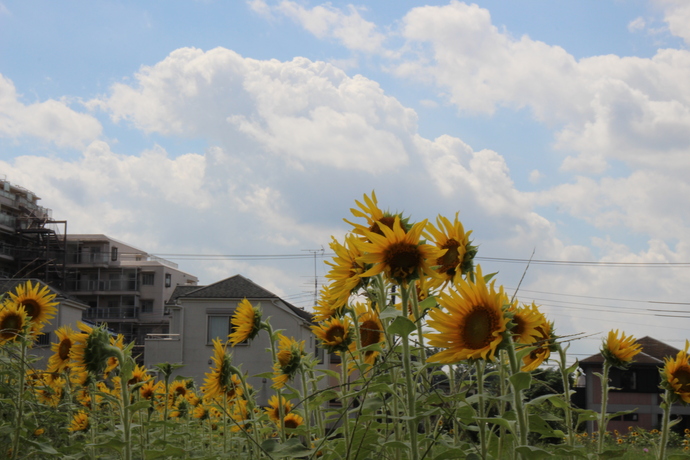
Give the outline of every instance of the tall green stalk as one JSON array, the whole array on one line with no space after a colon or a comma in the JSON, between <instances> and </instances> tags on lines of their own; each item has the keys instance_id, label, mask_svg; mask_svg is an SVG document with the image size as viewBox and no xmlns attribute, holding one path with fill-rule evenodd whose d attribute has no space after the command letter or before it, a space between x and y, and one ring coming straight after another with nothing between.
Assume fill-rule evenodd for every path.
<instances>
[{"instance_id":1,"label":"tall green stalk","mask_svg":"<svg viewBox=\"0 0 690 460\"><path fill-rule=\"evenodd\" d=\"M477 381L478 409L478 414L480 419L478 423L480 446L481 458L483 459L487 458L488 444L486 428L486 423L483 419L487 418L486 417L485 386L484 381L485 361L478 359L475 362L476 377Z\"/></svg>"},{"instance_id":2,"label":"tall green stalk","mask_svg":"<svg viewBox=\"0 0 690 460\"><path fill-rule=\"evenodd\" d=\"M564 412L565 410L565 421L567 428L567 444L571 447L573 447L575 442L575 433L573 424L570 388L570 383L567 366L566 365L566 354L567 348L565 348L560 344L558 344L558 349L560 360L559 364L564 391L563 395L565 404Z\"/></svg>"},{"instance_id":3,"label":"tall green stalk","mask_svg":"<svg viewBox=\"0 0 690 460\"><path fill-rule=\"evenodd\" d=\"M402 337L403 359L403 364L405 375L407 401L408 429L410 440L412 455L412 460L419 460L419 452L417 434L416 401L416 389L412 373L411 364L411 354L409 340L409 336ZM407 307L409 300L409 289L403 288L401 290L402 306L403 312L407 311Z\"/></svg>"},{"instance_id":4,"label":"tall green stalk","mask_svg":"<svg viewBox=\"0 0 690 460\"><path fill-rule=\"evenodd\" d=\"M513 388L514 404L518 426L518 437L520 446L528 446L528 437L529 427L527 415L524 405L523 396L523 390L517 385L515 380L511 378L511 384ZM512 339L508 340L507 352L511 368L512 378L521 372L521 367L516 354L515 345Z\"/></svg>"},{"instance_id":5,"label":"tall green stalk","mask_svg":"<svg viewBox=\"0 0 690 460\"><path fill-rule=\"evenodd\" d=\"M23 398L25 382L25 369L26 353L28 342L24 337L19 337L21 348L19 367L19 385L17 389L17 399L16 403L17 411L15 424L15 428L11 458L14 460L17 458L21 433L21 429L23 425L24 396Z\"/></svg>"},{"instance_id":6,"label":"tall green stalk","mask_svg":"<svg viewBox=\"0 0 690 460\"><path fill-rule=\"evenodd\" d=\"M666 388L662 403L663 413L663 418L661 436L658 452L657 460L664 460L665 458L670 428L670 416L672 404L675 398L675 394Z\"/></svg>"},{"instance_id":7,"label":"tall green stalk","mask_svg":"<svg viewBox=\"0 0 690 460\"><path fill-rule=\"evenodd\" d=\"M603 373L600 378L602 390L601 402L600 417L598 424L598 442L597 453L601 455L604 449L604 441L608 419L607 412L607 407L609 387L608 385L609 377L609 371L612 365L607 361L605 360L603 368Z\"/></svg>"}]
</instances>

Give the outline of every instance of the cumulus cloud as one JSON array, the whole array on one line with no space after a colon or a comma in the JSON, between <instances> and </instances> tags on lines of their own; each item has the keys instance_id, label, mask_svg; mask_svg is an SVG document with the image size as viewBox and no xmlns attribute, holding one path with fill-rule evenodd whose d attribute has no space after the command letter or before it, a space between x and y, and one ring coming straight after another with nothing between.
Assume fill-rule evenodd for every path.
<instances>
[{"instance_id":1,"label":"cumulus cloud","mask_svg":"<svg viewBox=\"0 0 690 460\"><path fill-rule=\"evenodd\" d=\"M690 24L690 3L684 0L653 0L656 4L662 8L664 12L664 20L668 24L670 32L679 37L683 38L688 45L690 45L690 30L687 25Z\"/></svg>"},{"instance_id":2,"label":"cumulus cloud","mask_svg":"<svg viewBox=\"0 0 690 460\"><path fill-rule=\"evenodd\" d=\"M42 102L37 102L30 104L24 104L18 94L12 81L0 74L0 136L5 138L16 139L26 136L33 137L60 147L81 148L101 136L102 126L93 116L75 111L68 106L66 102L52 99Z\"/></svg>"},{"instance_id":3,"label":"cumulus cloud","mask_svg":"<svg viewBox=\"0 0 690 460\"><path fill-rule=\"evenodd\" d=\"M416 114L393 98L385 95L377 83L361 76L349 77L342 71L326 63L297 58L290 62L262 61L245 58L230 50L219 48L207 52L190 48L177 50L156 65L142 68L136 76L137 85L115 84L107 97L89 102L91 106L109 111L115 121L124 120L145 131L173 135L209 137L231 144L241 135L261 144L266 151L282 156L288 164L301 169L307 162L375 172L406 164L408 153L399 139L416 128Z\"/></svg>"}]
</instances>

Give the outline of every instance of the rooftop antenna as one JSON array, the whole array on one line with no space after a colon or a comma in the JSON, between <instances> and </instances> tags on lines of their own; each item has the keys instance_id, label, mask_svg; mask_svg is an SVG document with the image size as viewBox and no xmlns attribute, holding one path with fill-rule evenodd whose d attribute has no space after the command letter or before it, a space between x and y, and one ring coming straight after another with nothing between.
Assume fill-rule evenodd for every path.
<instances>
[{"instance_id":1,"label":"rooftop antenna","mask_svg":"<svg viewBox=\"0 0 690 460\"><path fill-rule=\"evenodd\" d=\"M322 245L320 249L314 249L302 250L313 254L314 266L314 301L313 306L317 306L318 294L318 287L317 264L316 262L317 258L317 254L321 254L321 258L326 253Z\"/></svg>"}]
</instances>

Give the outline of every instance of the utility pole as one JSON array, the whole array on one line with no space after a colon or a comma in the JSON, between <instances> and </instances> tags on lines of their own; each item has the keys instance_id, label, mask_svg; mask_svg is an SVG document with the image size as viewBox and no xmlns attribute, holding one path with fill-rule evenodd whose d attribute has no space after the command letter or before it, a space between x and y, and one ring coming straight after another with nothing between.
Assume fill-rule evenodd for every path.
<instances>
[{"instance_id":1,"label":"utility pole","mask_svg":"<svg viewBox=\"0 0 690 460\"><path fill-rule=\"evenodd\" d=\"M322 245L320 249L315 249L301 250L304 251L309 252L313 254L314 266L314 301L313 306L317 306L318 296L318 287L317 264L316 262L317 258L317 254L321 254L321 258L326 253Z\"/></svg>"}]
</instances>

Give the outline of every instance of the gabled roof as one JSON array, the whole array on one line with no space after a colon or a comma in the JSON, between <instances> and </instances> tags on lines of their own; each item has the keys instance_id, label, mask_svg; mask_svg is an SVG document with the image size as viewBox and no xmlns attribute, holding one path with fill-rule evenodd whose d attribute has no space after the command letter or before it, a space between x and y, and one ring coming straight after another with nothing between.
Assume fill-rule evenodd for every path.
<instances>
[{"instance_id":1,"label":"gabled roof","mask_svg":"<svg viewBox=\"0 0 690 460\"><path fill-rule=\"evenodd\" d=\"M641 364L663 364L664 358L675 356L679 350L658 340L648 336L646 336L636 341L642 346L642 351L633 359L634 363ZM597 353L580 361L580 364L591 365L604 363L604 358L601 353Z\"/></svg>"},{"instance_id":2,"label":"gabled roof","mask_svg":"<svg viewBox=\"0 0 690 460\"><path fill-rule=\"evenodd\" d=\"M170 298L170 302L174 302L181 297L192 299L260 299L273 299L280 300L294 313L307 321L311 322L313 318L311 314L281 299L276 295L239 274L223 280L222 280L207 286L177 286Z\"/></svg>"}]
</instances>

